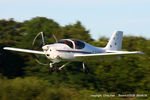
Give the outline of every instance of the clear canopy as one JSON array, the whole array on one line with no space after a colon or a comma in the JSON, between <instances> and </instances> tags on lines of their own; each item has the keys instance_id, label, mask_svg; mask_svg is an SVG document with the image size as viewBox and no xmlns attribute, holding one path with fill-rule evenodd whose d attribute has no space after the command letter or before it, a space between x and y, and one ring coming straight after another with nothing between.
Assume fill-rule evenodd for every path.
<instances>
[{"instance_id":1,"label":"clear canopy","mask_svg":"<svg viewBox=\"0 0 150 100\"><path fill-rule=\"evenodd\" d=\"M79 40L71 39L62 39L64 40L60 40L56 43L62 43L67 45L71 48L74 48L75 45L75 49L83 49L85 47L85 43Z\"/></svg>"}]
</instances>

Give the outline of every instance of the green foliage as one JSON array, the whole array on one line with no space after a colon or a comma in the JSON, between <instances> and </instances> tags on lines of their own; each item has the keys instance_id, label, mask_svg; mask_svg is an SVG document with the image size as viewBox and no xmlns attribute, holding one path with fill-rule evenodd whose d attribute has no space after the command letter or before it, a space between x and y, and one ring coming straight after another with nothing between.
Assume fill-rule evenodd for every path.
<instances>
[{"instance_id":1,"label":"green foliage","mask_svg":"<svg viewBox=\"0 0 150 100\"><path fill-rule=\"evenodd\" d=\"M68 38L77 39L84 41L89 42L92 40L90 36L89 31L85 29L85 28L81 23L80 21L77 21L76 24L70 25L66 25L66 26L62 28L62 30L64 34L64 38Z\"/></svg>"},{"instance_id":2,"label":"green foliage","mask_svg":"<svg viewBox=\"0 0 150 100\"><path fill-rule=\"evenodd\" d=\"M28 77L24 78L20 78L10 79L4 78L0 79L0 100L35 100L83 100L81 99L88 100L98 100L100 99L105 100L109 100L110 98L108 97L93 97L90 95L95 95L106 94L106 92L96 92L85 89L77 89L65 87L64 86L60 87L55 87L54 84L52 84L46 80L40 79L41 78L31 77ZM123 98L113 97L115 98L111 98L113 100L124 100ZM135 98L132 98L132 100L135 100ZM113 93L108 93L111 94L115 94Z\"/></svg>"},{"instance_id":3,"label":"green foliage","mask_svg":"<svg viewBox=\"0 0 150 100\"><path fill-rule=\"evenodd\" d=\"M25 30L22 29L23 25L22 23L17 22L12 19L7 20L9 21L5 20L0 20L0 42L1 44L5 44L13 46L18 42L20 41L20 36L23 34L21 33Z\"/></svg>"},{"instance_id":4,"label":"green foliage","mask_svg":"<svg viewBox=\"0 0 150 100\"><path fill-rule=\"evenodd\" d=\"M5 78L6 79L0 79L0 100L33 100L78 100L83 98L84 97L85 99L91 97L89 96L86 97L81 95L82 93L83 95L83 91L82 89L81 93L77 90L72 88L62 87L57 88L53 86L55 84L52 84L46 80L39 79L35 77L28 77L24 78L17 78L9 80ZM91 92L87 90L86 90L86 92Z\"/></svg>"},{"instance_id":5,"label":"green foliage","mask_svg":"<svg viewBox=\"0 0 150 100\"><path fill-rule=\"evenodd\" d=\"M113 93L117 94L120 93L124 94L131 93L135 94L138 93L142 93L149 94L150 90L150 77L149 79L150 71L150 40L142 37L128 36L123 37L123 50L132 51L143 51L146 55L135 55L116 57L114 56L108 59L103 59L102 61L92 62L87 62L86 65L89 69L88 73L83 73L82 68L82 63L78 62L74 62L65 67L62 71L58 72L49 72L49 65L45 66L39 65L33 58L30 54L18 53L17 52L5 51L2 48L5 46L12 46L24 48L32 49L32 42L37 33L43 31L46 39L46 43L54 43L55 41L52 36L53 33L58 39L69 38L73 38L85 41L93 45L100 47L105 47L109 38L102 37L97 41L93 41L90 35L88 30L84 27L80 21L78 21L74 24L67 25L65 26L61 26L56 22L50 19L43 17L36 17L32 19L22 22L17 22L12 19L8 20L0 20L0 99L3 100L51 100L83 100L81 99L89 100L93 99L94 100L100 99L107 100L111 98L91 98L90 95L94 94ZM57 65L55 66L59 66L63 64L63 62ZM40 43L40 38L36 41ZM118 100L118 98L114 98L112 99ZM134 100L137 98L131 98Z\"/></svg>"},{"instance_id":6,"label":"green foliage","mask_svg":"<svg viewBox=\"0 0 150 100\"><path fill-rule=\"evenodd\" d=\"M10 42L7 42L6 44L2 44L0 42L0 73L3 75L8 77L9 78L13 78L18 76L22 76L24 75L24 71L23 68L25 65L25 59L23 58L24 57L16 53L11 53L13 52L3 50L3 46L4 47L8 45L5 45Z\"/></svg>"},{"instance_id":7,"label":"green foliage","mask_svg":"<svg viewBox=\"0 0 150 100\"><path fill-rule=\"evenodd\" d=\"M44 17L38 17L34 18L30 20L28 20L23 23L24 25L24 27L23 27L25 31L24 30L24 35L22 37L22 42L20 44L21 47L23 44L23 47L30 48L32 48L32 43L35 36L40 32L44 32L44 34L46 42L51 43L55 42L54 41L53 36L52 38L52 34L55 34L61 37L61 32L59 32L60 30L60 26L55 22L51 19L48 19Z\"/></svg>"}]
</instances>

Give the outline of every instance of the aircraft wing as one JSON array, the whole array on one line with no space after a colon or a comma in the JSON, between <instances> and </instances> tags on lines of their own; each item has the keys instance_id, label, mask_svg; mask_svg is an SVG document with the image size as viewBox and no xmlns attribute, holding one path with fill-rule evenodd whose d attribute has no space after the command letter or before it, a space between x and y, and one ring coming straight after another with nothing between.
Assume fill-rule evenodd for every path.
<instances>
[{"instance_id":1,"label":"aircraft wing","mask_svg":"<svg viewBox=\"0 0 150 100\"><path fill-rule=\"evenodd\" d=\"M26 49L15 48L9 47L5 47L2 49L7 50L15 51L28 53L37 54L44 54L44 52L43 51L39 51Z\"/></svg>"},{"instance_id":2,"label":"aircraft wing","mask_svg":"<svg viewBox=\"0 0 150 100\"><path fill-rule=\"evenodd\" d=\"M116 51L114 52L107 53L103 53L89 54L76 54L73 56L78 57L86 57L99 56L109 56L118 55L122 55L135 54L145 54L142 52L136 51L132 52L126 51L117 51L119 52Z\"/></svg>"}]
</instances>

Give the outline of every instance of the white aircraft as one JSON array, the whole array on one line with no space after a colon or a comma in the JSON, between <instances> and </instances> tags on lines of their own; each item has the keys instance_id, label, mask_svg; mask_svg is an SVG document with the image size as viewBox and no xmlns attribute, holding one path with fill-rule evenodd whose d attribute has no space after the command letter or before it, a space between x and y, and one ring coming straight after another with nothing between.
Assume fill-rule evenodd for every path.
<instances>
[{"instance_id":1,"label":"white aircraft","mask_svg":"<svg viewBox=\"0 0 150 100\"><path fill-rule=\"evenodd\" d=\"M52 62L48 65L50 65L50 69L54 69L53 64L63 61L64 61L68 62L66 63L60 67L58 67L58 70L60 70L64 67L70 62L75 61L81 61L79 62L89 61L92 59L98 61L96 60L101 59L105 56L121 55L132 54L143 54L143 52L137 51L129 52L131 51L121 51L122 46L122 42L123 32L121 31L115 31L109 41L106 47L102 48L93 46L85 42L79 40L73 39L64 39L60 40L53 44L49 44L45 45L43 34L42 32L37 35L34 40L34 43L37 36L41 35L42 37L43 46L42 47L43 51L32 50L26 49L15 48L9 47L4 47L5 50L9 50L23 52L35 54L44 55ZM83 69L85 69L85 66L83 62ZM96 58L96 59L93 58L97 57Z\"/></svg>"}]
</instances>

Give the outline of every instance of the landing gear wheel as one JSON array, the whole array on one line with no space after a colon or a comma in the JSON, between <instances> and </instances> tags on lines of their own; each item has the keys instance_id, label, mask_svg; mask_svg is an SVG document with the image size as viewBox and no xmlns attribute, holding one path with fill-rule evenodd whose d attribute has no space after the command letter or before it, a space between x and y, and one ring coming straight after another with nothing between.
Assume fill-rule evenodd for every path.
<instances>
[{"instance_id":1,"label":"landing gear wheel","mask_svg":"<svg viewBox=\"0 0 150 100\"><path fill-rule=\"evenodd\" d=\"M55 67L55 71L57 72L61 72L60 71L59 67Z\"/></svg>"},{"instance_id":2,"label":"landing gear wheel","mask_svg":"<svg viewBox=\"0 0 150 100\"><path fill-rule=\"evenodd\" d=\"M55 68L53 66L51 69L50 67L50 72L54 72L55 70Z\"/></svg>"},{"instance_id":3,"label":"landing gear wheel","mask_svg":"<svg viewBox=\"0 0 150 100\"><path fill-rule=\"evenodd\" d=\"M53 71L57 72L61 72L60 71L59 67L53 67L51 68L50 66L50 72L55 72Z\"/></svg>"}]
</instances>

